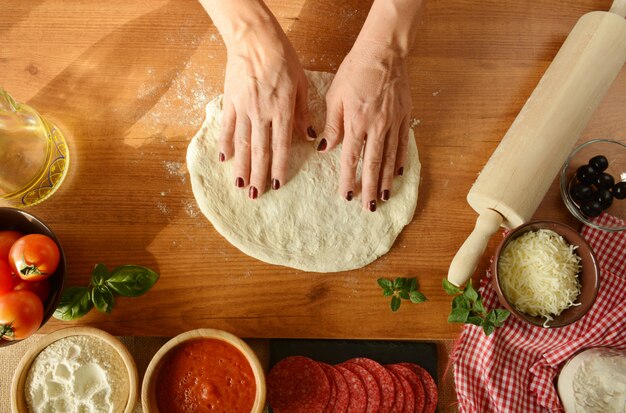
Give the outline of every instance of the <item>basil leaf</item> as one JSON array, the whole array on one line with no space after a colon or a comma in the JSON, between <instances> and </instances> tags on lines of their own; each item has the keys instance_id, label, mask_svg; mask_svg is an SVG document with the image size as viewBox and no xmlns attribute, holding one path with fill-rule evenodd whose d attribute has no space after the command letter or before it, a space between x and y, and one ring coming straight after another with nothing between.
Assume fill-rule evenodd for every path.
<instances>
[{"instance_id":1,"label":"basil leaf","mask_svg":"<svg viewBox=\"0 0 626 413\"><path fill-rule=\"evenodd\" d=\"M455 310L454 308L448 318L448 322L455 323L465 323L467 320L469 315L469 311L468 309L460 308L456 308Z\"/></svg>"},{"instance_id":2,"label":"basil leaf","mask_svg":"<svg viewBox=\"0 0 626 413\"><path fill-rule=\"evenodd\" d=\"M483 318L478 316L469 316L467 320L467 323L475 325L480 327L481 326L483 325Z\"/></svg>"},{"instance_id":3,"label":"basil leaf","mask_svg":"<svg viewBox=\"0 0 626 413\"><path fill-rule=\"evenodd\" d=\"M87 314L93 307L93 303L90 296L89 289L86 287L69 287L63 294L57 308L54 313L54 317L58 319L67 321L77 319Z\"/></svg>"},{"instance_id":4,"label":"basil leaf","mask_svg":"<svg viewBox=\"0 0 626 413\"><path fill-rule=\"evenodd\" d=\"M396 278L393 283L393 288L396 289L402 289L403 287L404 281L403 283L403 278Z\"/></svg>"},{"instance_id":5,"label":"basil leaf","mask_svg":"<svg viewBox=\"0 0 626 413\"><path fill-rule=\"evenodd\" d=\"M494 309L487 314L486 321L490 323L491 324L495 324L497 317Z\"/></svg>"},{"instance_id":6,"label":"basil leaf","mask_svg":"<svg viewBox=\"0 0 626 413\"><path fill-rule=\"evenodd\" d=\"M384 290L383 288L383 296L389 296L393 295L393 291L394 290L390 289L385 288Z\"/></svg>"},{"instance_id":7,"label":"basil leaf","mask_svg":"<svg viewBox=\"0 0 626 413\"><path fill-rule=\"evenodd\" d=\"M506 321L510 315L509 311L505 309L496 309L494 310L495 316L494 326L499 327L503 325L504 321Z\"/></svg>"},{"instance_id":8,"label":"basil leaf","mask_svg":"<svg viewBox=\"0 0 626 413\"><path fill-rule=\"evenodd\" d=\"M403 299L410 299L409 294L406 290L402 290L400 291L399 292L399 296Z\"/></svg>"},{"instance_id":9,"label":"basil leaf","mask_svg":"<svg viewBox=\"0 0 626 413\"><path fill-rule=\"evenodd\" d=\"M446 279L443 279L443 288L446 292L447 294L452 295L460 294L462 292L459 287L456 286L450 282Z\"/></svg>"},{"instance_id":10,"label":"basil leaf","mask_svg":"<svg viewBox=\"0 0 626 413\"><path fill-rule=\"evenodd\" d=\"M157 282L159 275L150 269L144 267L133 265L126 265L115 268L111 272L111 276L105 281L105 285L117 294L128 297L135 297L145 293Z\"/></svg>"},{"instance_id":11,"label":"basil leaf","mask_svg":"<svg viewBox=\"0 0 626 413\"><path fill-rule=\"evenodd\" d=\"M410 301L417 304L418 303L426 301L427 299L421 292L414 290L410 292Z\"/></svg>"},{"instance_id":12,"label":"basil leaf","mask_svg":"<svg viewBox=\"0 0 626 413\"><path fill-rule=\"evenodd\" d=\"M399 297L395 296L393 296L391 300L391 309L393 312L397 311L400 307L401 303L401 299Z\"/></svg>"},{"instance_id":13,"label":"basil leaf","mask_svg":"<svg viewBox=\"0 0 626 413\"><path fill-rule=\"evenodd\" d=\"M113 294L109 288L104 285L99 286L95 286L92 291L91 297L95 307L98 311L110 314L115 302L115 298Z\"/></svg>"},{"instance_id":14,"label":"basil leaf","mask_svg":"<svg viewBox=\"0 0 626 413\"><path fill-rule=\"evenodd\" d=\"M486 335L488 336L494 332L495 331L495 327L492 323L488 322L485 322L483 325L483 329Z\"/></svg>"},{"instance_id":15,"label":"basil leaf","mask_svg":"<svg viewBox=\"0 0 626 413\"><path fill-rule=\"evenodd\" d=\"M110 275L108 270L106 266L103 264L97 263L99 264L96 264L92 272L92 281L94 285L102 285L104 282L109 276Z\"/></svg>"},{"instance_id":16,"label":"basil leaf","mask_svg":"<svg viewBox=\"0 0 626 413\"><path fill-rule=\"evenodd\" d=\"M471 279L467 282L467 284L463 293L463 294L467 299L471 301L475 301L478 299L478 295L477 291L473 288L472 284Z\"/></svg>"},{"instance_id":17,"label":"basil leaf","mask_svg":"<svg viewBox=\"0 0 626 413\"><path fill-rule=\"evenodd\" d=\"M486 312L481 300L476 300L478 301L475 301L472 308L474 312L479 313L484 315Z\"/></svg>"},{"instance_id":18,"label":"basil leaf","mask_svg":"<svg viewBox=\"0 0 626 413\"><path fill-rule=\"evenodd\" d=\"M458 308L465 309L469 310L470 306L466 299L463 295L455 296L452 302L452 308L453 310Z\"/></svg>"},{"instance_id":19,"label":"basil leaf","mask_svg":"<svg viewBox=\"0 0 626 413\"><path fill-rule=\"evenodd\" d=\"M377 281L378 284L381 288L386 289L391 289L393 288L393 284L391 280L384 278L379 278Z\"/></svg>"},{"instance_id":20,"label":"basil leaf","mask_svg":"<svg viewBox=\"0 0 626 413\"><path fill-rule=\"evenodd\" d=\"M417 280L415 277L410 279L409 280L407 287L407 290L410 292L417 290L418 286Z\"/></svg>"}]
</instances>

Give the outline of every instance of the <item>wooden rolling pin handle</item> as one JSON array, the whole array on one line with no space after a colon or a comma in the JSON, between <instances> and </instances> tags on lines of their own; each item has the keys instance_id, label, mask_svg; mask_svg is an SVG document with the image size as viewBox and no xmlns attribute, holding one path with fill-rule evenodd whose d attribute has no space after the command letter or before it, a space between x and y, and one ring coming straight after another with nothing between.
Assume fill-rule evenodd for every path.
<instances>
[{"instance_id":1,"label":"wooden rolling pin handle","mask_svg":"<svg viewBox=\"0 0 626 413\"><path fill-rule=\"evenodd\" d=\"M622 17L626 17L626 0L614 0L614 1L609 11Z\"/></svg>"},{"instance_id":2,"label":"wooden rolling pin handle","mask_svg":"<svg viewBox=\"0 0 626 413\"><path fill-rule=\"evenodd\" d=\"M478 262L483 254L490 238L500 227L503 221L502 215L492 209L487 209L480 214L476 222L475 228L462 245L453 259L449 268L448 281L457 286L461 286L470 278L477 266Z\"/></svg>"}]
</instances>

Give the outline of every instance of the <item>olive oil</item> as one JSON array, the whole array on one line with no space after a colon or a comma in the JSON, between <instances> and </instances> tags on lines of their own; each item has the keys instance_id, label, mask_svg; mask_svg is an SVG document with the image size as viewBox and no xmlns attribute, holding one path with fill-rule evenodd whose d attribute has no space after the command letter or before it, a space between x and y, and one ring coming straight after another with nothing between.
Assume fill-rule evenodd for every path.
<instances>
[{"instance_id":1,"label":"olive oil","mask_svg":"<svg viewBox=\"0 0 626 413\"><path fill-rule=\"evenodd\" d=\"M37 111L29 106L15 102L7 92L0 88L0 204L18 207L26 207L40 203L52 195L62 183L66 175L69 164L69 153L66 141L60 130L52 123L39 115Z\"/></svg>"}]
</instances>

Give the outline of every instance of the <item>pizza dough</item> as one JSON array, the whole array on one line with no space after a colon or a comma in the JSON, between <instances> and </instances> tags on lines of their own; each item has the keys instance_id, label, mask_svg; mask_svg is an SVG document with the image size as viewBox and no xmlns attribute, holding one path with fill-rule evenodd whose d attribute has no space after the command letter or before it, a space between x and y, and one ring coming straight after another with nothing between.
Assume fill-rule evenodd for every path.
<instances>
[{"instance_id":1,"label":"pizza dough","mask_svg":"<svg viewBox=\"0 0 626 413\"><path fill-rule=\"evenodd\" d=\"M362 209L359 191L350 203L337 194L341 146L325 154L316 152L317 144L294 135L290 157L288 180L278 191L269 190L256 200L249 200L247 190L234 187L233 160L221 164L218 160L218 138L220 130L222 95L207 103L205 121L189 145L187 153L187 165L190 173L193 192L200 209L221 235L246 254L266 262L313 272L332 272L350 270L365 266L387 252L404 226L411 222L416 207L420 170L420 166L414 135L410 130L409 157L402 176L394 179L391 198L385 202L379 201L377 211L373 212ZM309 107L314 129L322 132L325 120L325 95L334 75L322 72L307 72L309 83Z\"/></svg>"}]
</instances>

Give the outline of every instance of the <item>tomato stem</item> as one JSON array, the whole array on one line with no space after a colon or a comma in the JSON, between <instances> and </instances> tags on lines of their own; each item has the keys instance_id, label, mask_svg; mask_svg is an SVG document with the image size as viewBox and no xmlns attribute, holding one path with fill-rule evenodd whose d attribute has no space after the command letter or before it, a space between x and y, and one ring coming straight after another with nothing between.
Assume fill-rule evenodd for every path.
<instances>
[{"instance_id":1,"label":"tomato stem","mask_svg":"<svg viewBox=\"0 0 626 413\"><path fill-rule=\"evenodd\" d=\"M45 275L38 268L37 266L33 265L29 265L24 267L19 271L23 275Z\"/></svg>"},{"instance_id":2,"label":"tomato stem","mask_svg":"<svg viewBox=\"0 0 626 413\"><path fill-rule=\"evenodd\" d=\"M13 326L12 327L13 322L8 323L0 325L0 339L11 341L14 339L15 334Z\"/></svg>"}]
</instances>

